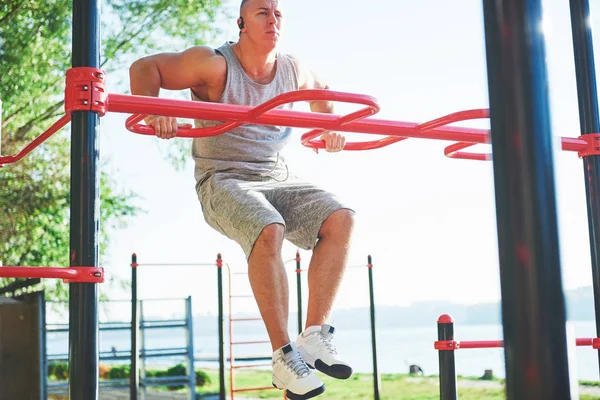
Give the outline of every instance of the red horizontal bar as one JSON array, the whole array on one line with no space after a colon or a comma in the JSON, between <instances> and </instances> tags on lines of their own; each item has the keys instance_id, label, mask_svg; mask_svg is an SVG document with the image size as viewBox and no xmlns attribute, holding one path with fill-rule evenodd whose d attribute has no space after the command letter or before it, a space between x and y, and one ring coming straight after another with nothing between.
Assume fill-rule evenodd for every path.
<instances>
[{"instance_id":1,"label":"red horizontal bar","mask_svg":"<svg viewBox=\"0 0 600 400\"><path fill-rule=\"evenodd\" d=\"M593 338L580 338L576 339L576 346L592 346L593 344Z\"/></svg>"},{"instance_id":2,"label":"red horizontal bar","mask_svg":"<svg viewBox=\"0 0 600 400\"><path fill-rule=\"evenodd\" d=\"M340 115L275 109L253 119L253 108L248 106L136 96L116 94L109 94L108 111L122 113L135 113L149 115L161 115L185 118L213 120L232 122L232 121L299 128L331 130L346 132L384 135L389 136L367 144L359 142L344 149L353 150L377 148L410 138L441 140L469 143L489 143L489 130L446 126L437 126L446 121L455 122L459 116L464 117L470 112L474 113L472 119L479 113L479 118L483 118L484 110L472 110L452 114L424 124L368 118L339 125ZM562 138L564 151L582 151L586 146L585 141L575 138ZM155 135L151 127L147 127L147 131L137 133ZM181 137L197 137L197 134L177 134Z\"/></svg>"},{"instance_id":3,"label":"red horizontal bar","mask_svg":"<svg viewBox=\"0 0 600 400\"><path fill-rule=\"evenodd\" d=\"M104 282L104 273L102 268L92 267L71 267L67 268L59 267L16 266L4 266L0 268L0 277L25 278L51 278L62 279L68 283L80 282L99 283Z\"/></svg>"},{"instance_id":4,"label":"red horizontal bar","mask_svg":"<svg viewBox=\"0 0 600 400\"><path fill-rule=\"evenodd\" d=\"M127 128L143 135L154 135L153 128L145 125L135 125L146 115L161 115L186 118L224 121L224 124L209 128L181 129L177 136L182 137L199 137L220 134L243 124L257 124L314 129L302 136L301 140L304 145L317 149L324 148L324 142L314 139L325 131L334 131L384 135L384 138L361 142L347 142L344 150L364 150L380 148L410 138L442 140L459 142L448 147L445 152L448 157L481 160L486 160L490 158L489 154L461 152L472 144L489 143L489 131L480 129L452 127L446 125L460 121L488 117L488 111L484 109L461 111L421 124L370 118L365 118L379 111L379 106L372 96L324 90L303 90L285 93L265 103L254 108L246 106L117 94L108 94L101 100L106 103L106 111L121 113L136 113L127 120ZM342 116L330 114L274 109L273 108L285 103L321 99L361 104L366 107L350 114ZM59 130L71 120L68 112L42 134L28 145L16 155L0 157L0 166L17 162ZM562 150L579 152L580 157L600 154L600 150L590 135L583 135L587 138L562 138Z\"/></svg>"},{"instance_id":5,"label":"red horizontal bar","mask_svg":"<svg viewBox=\"0 0 600 400\"><path fill-rule=\"evenodd\" d=\"M416 123L403 122L370 118L348 123L340 127L338 123L339 115L285 110L273 110L254 119L251 118L252 107L239 105L180 100L128 95L109 94L108 111L122 113L133 113L170 116L185 118L224 121L241 121L267 125L286 126L297 128L305 128L320 129L393 136L405 138L409 137L478 143L485 143L488 131L474 128L446 127L422 131ZM151 128L142 134L155 135ZM180 137L196 137L183 135Z\"/></svg>"},{"instance_id":6,"label":"red horizontal bar","mask_svg":"<svg viewBox=\"0 0 600 400\"><path fill-rule=\"evenodd\" d=\"M488 348L498 348L503 347L503 341L499 340L495 340L493 341L460 341L460 348L463 349Z\"/></svg>"},{"instance_id":7,"label":"red horizontal bar","mask_svg":"<svg viewBox=\"0 0 600 400\"><path fill-rule=\"evenodd\" d=\"M272 386L269 386L267 387L246 388L238 389L234 389L231 391L235 393L238 392L247 392L252 391L271 390L276 389L276 388Z\"/></svg>"},{"instance_id":8,"label":"red horizontal bar","mask_svg":"<svg viewBox=\"0 0 600 400\"><path fill-rule=\"evenodd\" d=\"M458 341L449 340L445 341L435 341L434 346L435 350L449 351L463 349L492 348L499 348L503 347L503 341L499 340L487 341ZM578 338L576 341L576 346L591 346L595 349L600 349L600 339L596 338Z\"/></svg>"}]
</instances>

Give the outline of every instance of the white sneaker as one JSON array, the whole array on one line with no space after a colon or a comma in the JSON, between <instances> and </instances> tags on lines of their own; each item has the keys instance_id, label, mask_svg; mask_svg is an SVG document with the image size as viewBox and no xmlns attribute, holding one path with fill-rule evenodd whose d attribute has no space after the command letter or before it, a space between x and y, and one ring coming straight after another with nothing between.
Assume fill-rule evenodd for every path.
<instances>
[{"instance_id":1,"label":"white sneaker","mask_svg":"<svg viewBox=\"0 0 600 400\"><path fill-rule=\"evenodd\" d=\"M303 400L312 398L322 394L325 390L325 385L308 367L302 358L294 343L290 343L274 352L272 360L273 370L273 386L281 390L286 390L286 396L291 400Z\"/></svg>"},{"instance_id":2,"label":"white sneaker","mask_svg":"<svg viewBox=\"0 0 600 400\"><path fill-rule=\"evenodd\" d=\"M352 368L345 362L340 359L336 350L332 343L335 328L329 325L324 325L320 326L313 326L309 327L301 334L297 338L296 343L301 356L309 367L314 368L332 377L339 379L348 379L352 374Z\"/></svg>"}]
</instances>

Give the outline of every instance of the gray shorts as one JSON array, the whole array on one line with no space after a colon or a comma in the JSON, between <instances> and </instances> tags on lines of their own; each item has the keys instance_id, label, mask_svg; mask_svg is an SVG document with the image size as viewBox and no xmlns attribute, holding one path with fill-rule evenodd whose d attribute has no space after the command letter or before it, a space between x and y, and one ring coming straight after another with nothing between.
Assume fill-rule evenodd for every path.
<instances>
[{"instance_id":1,"label":"gray shorts","mask_svg":"<svg viewBox=\"0 0 600 400\"><path fill-rule=\"evenodd\" d=\"M253 177L249 180L240 175L234 175L226 173L216 173L204 182L197 190L206 222L214 229L241 245L248 259L259 235L266 226L277 223L285 226L285 238L298 247L309 251L315 246L321 226L328 216L340 209L348 209L332 194L310 183L291 176L282 183L270 177Z\"/></svg>"}]
</instances>

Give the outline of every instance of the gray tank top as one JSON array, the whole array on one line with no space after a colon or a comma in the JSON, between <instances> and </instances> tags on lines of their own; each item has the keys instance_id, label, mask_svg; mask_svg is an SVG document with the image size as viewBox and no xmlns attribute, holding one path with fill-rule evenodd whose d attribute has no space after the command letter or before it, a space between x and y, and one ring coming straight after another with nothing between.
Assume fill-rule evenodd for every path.
<instances>
[{"instance_id":1,"label":"gray tank top","mask_svg":"<svg viewBox=\"0 0 600 400\"><path fill-rule=\"evenodd\" d=\"M193 139L192 153L195 163L196 188L198 189L203 182L216 172L230 172L236 174L248 175L248 180L265 173L274 177L286 176L288 170L284 159L280 154L290 138L291 128L283 127L246 124L218 136ZM217 103L257 106L283 93L298 90L298 78L295 66L288 56L278 53L274 80L267 84L261 84L254 81L246 74L231 47L232 42L228 42L215 50L225 58L227 65L227 74L225 88ZM195 127L206 127L222 124L216 121L195 120ZM279 109L291 109L293 104L285 104ZM192 100L201 101L192 91Z\"/></svg>"}]
</instances>

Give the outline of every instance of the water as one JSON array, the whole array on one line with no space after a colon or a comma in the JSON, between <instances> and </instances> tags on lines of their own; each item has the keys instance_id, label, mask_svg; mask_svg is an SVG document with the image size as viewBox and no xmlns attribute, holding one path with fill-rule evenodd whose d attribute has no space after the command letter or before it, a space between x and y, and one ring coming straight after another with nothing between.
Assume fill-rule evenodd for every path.
<instances>
[{"instance_id":1,"label":"water","mask_svg":"<svg viewBox=\"0 0 600 400\"><path fill-rule=\"evenodd\" d=\"M382 329L377 332L378 361L380 373L407 373L410 364L417 364L428 374L438 374L438 352L433 349L433 344L437 337L437 329L435 325L431 327L414 328ZM369 329L339 329L336 335L336 343L339 350L352 365L357 372L372 372L371 342ZM465 376L482 376L485 369L492 369L496 377L504 377L504 361L502 349L463 349L456 352L456 373ZM146 332L146 345L148 349L155 348L186 347L184 329L160 329ZM458 325L455 331L456 340L502 340L502 329L500 325ZM577 377L581 380L599 380L597 352L588 347L579 347L576 352ZM201 331L195 327L196 333L194 343L196 357L218 357L218 338L215 332ZM100 351L110 351L113 346L118 350L130 350L129 331L109 331L100 333ZM47 342L48 354L68 353L68 334L56 333L49 333ZM271 354L270 345L245 345L234 349L235 356L267 356ZM266 336L262 327L256 325L247 329L245 335L239 328L234 337L236 341L264 340ZM572 323L576 337L595 337L595 323L591 321ZM184 360L180 358L160 358L147 360L148 365L170 366ZM215 363L196 362L197 366L218 367ZM226 335L225 351L228 358L229 352L229 342Z\"/></svg>"}]
</instances>

